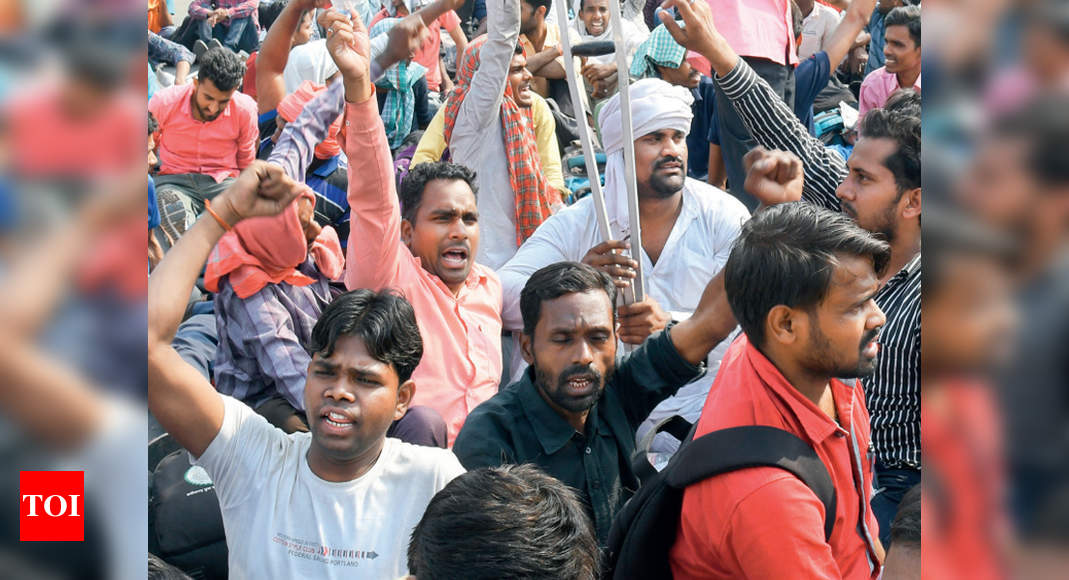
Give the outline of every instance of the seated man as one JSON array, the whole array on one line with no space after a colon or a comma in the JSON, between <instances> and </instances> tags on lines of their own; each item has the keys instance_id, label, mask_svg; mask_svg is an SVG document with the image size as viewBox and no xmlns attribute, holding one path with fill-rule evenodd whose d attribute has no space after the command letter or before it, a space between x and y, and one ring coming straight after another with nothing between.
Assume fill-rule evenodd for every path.
<instances>
[{"instance_id":1,"label":"seated man","mask_svg":"<svg viewBox=\"0 0 1069 580\"><path fill-rule=\"evenodd\" d=\"M413 532L408 552L410 573L420 580L450 580L458 578L520 578L536 580L593 580L598 578L599 550L588 518L576 491L531 465L506 465L498 467L478 469L458 476L434 497Z\"/></svg>"},{"instance_id":2,"label":"seated man","mask_svg":"<svg viewBox=\"0 0 1069 580\"><path fill-rule=\"evenodd\" d=\"M637 345L672 321L686 320L696 309L703 289L722 268L741 227L750 215L742 203L729 194L687 176L686 131L692 126L690 92L653 78L636 82L631 89L637 185L642 229L642 265L645 276L646 301L619 307L621 341ZM584 198L547 220L499 272L504 292L502 319L507 330L518 331L524 326L521 317L521 293L530 276L540 268L561 261L580 261L600 268L628 285L635 266L629 255L615 253L627 247L623 231L629 226L623 170L623 136L620 127L620 97L615 94L604 106L599 119L607 157L605 194L607 209L617 242L603 243L596 225L595 206L591 197ZM678 414L691 421L697 420L720 359L729 344L723 343L706 360L710 372L663 402L643 427L643 432L658 420ZM654 445L657 452L670 452L675 448L667 436ZM522 360L512 360L512 368L522 370ZM520 379L519 373L512 372L513 381Z\"/></svg>"},{"instance_id":3,"label":"seated man","mask_svg":"<svg viewBox=\"0 0 1069 580\"><path fill-rule=\"evenodd\" d=\"M690 318L650 337L628 357L617 362L616 287L608 275L586 264L559 262L535 272L526 284L521 299L524 327L521 343L523 357L531 364L520 381L513 383L472 412L457 439L454 451L468 469L505 464L533 463L579 492L592 518L600 545L605 546L614 516L640 485L631 468L630 457L635 448L635 429L657 404L703 372L707 354L736 326L730 313L712 307L724 290L716 278L705 288L698 308Z\"/></svg>"},{"instance_id":4,"label":"seated man","mask_svg":"<svg viewBox=\"0 0 1069 580\"><path fill-rule=\"evenodd\" d=\"M201 58L198 78L191 83L157 91L149 102L148 108L159 124L158 144L160 165L159 174L155 180L165 246L171 246L203 210L205 201L213 198L230 186L236 176L255 159L257 132L256 102L236 90L244 74L244 65L235 54L222 48L208 50Z\"/></svg>"},{"instance_id":5,"label":"seated man","mask_svg":"<svg viewBox=\"0 0 1069 580\"><path fill-rule=\"evenodd\" d=\"M399 205L390 153L370 80L367 32L362 25L333 10L324 19L334 31L328 44L341 72L345 89L347 137L344 148L350 161L349 202L352 211L345 280L347 288L397 288L414 305L425 340L426 357L413 376L420 386L417 401L438 411L446 421L452 442L470 410L496 393L501 374L500 334L501 285L492 270L474 262L479 246L479 227L473 173L464 167L443 162L416 167L405 180ZM357 28L358 49L349 47L354 24Z\"/></svg>"},{"instance_id":6,"label":"seated man","mask_svg":"<svg viewBox=\"0 0 1069 580\"><path fill-rule=\"evenodd\" d=\"M695 432L695 438L715 430L746 425L765 425L787 431L812 446L829 473L836 495L836 514L826 514L815 493L794 475L775 467L753 467L711 477L685 489L677 537L669 558L676 577L701 578L878 578L883 555L875 516L868 501L872 488L872 460L869 454L869 419L861 383L855 378L873 373L880 348L877 340L886 318L873 299L890 258L889 245L860 228L846 216L804 203L789 203L762 210L745 225L725 267L724 284L727 300L745 334L735 341L725 356ZM829 516L836 521L829 540L825 540L825 521Z\"/></svg>"},{"instance_id":7,"label":"seated man","mask_svg":"<svg viewBox=\"0 0 1069 580\"><path fill-rule=\"evenodd\" d=\"M608 0L580 0L577 17L573 21L573 27L581 42L612 41L614 36L610 17ZM617 90L617 71L616 54L611 54L587 57L581 71L591 97L598 101L608 98ZM632 63L632 58L637 48L648 39L650 34L644 23L640 26L629 20L621 18L623 38L626 44L627 60L629 68Z\"/></svg>"},{"instance_id":8,"label":"seated man","mask_svg":"<svg viewBox=\"0 0 1069 580\"><path fill-rule=\"evenodd\" d=\"M370 578L396 578L406 574L405 546L411 531L433 495L464 470L447 450L409 445L385 436L390 423L404 415L415 389L411 376L422 355L422 341L411 304L395 293L360 290L342 295L327 307L313 329L309 349L312 353L303 399L310 433L285 434L237 400L217 393L210 383L180 357L170 345L194 282L209 253L224 232L244 218L274 215L291 204L303 187L286 177L280 167L257 160L208 208L211 215L202 217L159 264L149 281L148 394L150 412L210 475L219 497L226 532L231 576L247 578L347 578L356 566Z\"/></svg>"},{"instance_id":9,"label":"seated man","mask_svg":"<svg viewBox=\"0 0 1069 580\"><path fill-rule=\"evenodd\" d=\"M520 24L520 0L492 0L489 4L488 33L470 43L457 72L457 87L445 105L446 112L444 133L454 162L477 170L477 186L483 193L478 202L479 212L484 219L484 240L477 258L480 263L495 269L500 267L512 257L516 250L554 210L562 204L559 191L549 185L541 166L532 128L530 73L525 68L523 49L518 43ZM512 90L517 82L520 90Z\"/></svg>"},{"instance_id":10,"label":"seated man","mask_svg":"<svg viewBox=\"0 0 1069 580\"><path fill-rule=\"evenodd\" d=\"M219 41L223 46L236 53L242 51L250 53L256 50L259 44L258 8L259 0L195 0L189 5L188 14L192 21L182 42L190 46L197 42L209 43L213 39Z\"/></svg>"},{"instance_id":11,"label":"seated man","mask_svg":"<svg viewBox=\"0 0 1069 580\"><path fill-rule=\"evenodd\" d=\"M520 0L520 42L523 46L527 69L532 75L531 88L537 94L545 98L555 98L567 112L571 113L570 98L565 80L566 71L562 57L560 37L562 33L556 20L547 20L552 4L552 0ZM580 42L578 35L571 28L562 32L568 34L573 47ZM487 22L487 32L492 30L494 4L491 1L488 5L490 16ZM578 59L575 70L579 70Z\"/></svg>"},{"instance_id":12,"label":"seated man","mask_svg":"<svg viewBox=\"0 0 1069 580\"><path fill-rule=\"evenodd\" d=\"M885 43L884 47L885 65L868 74L862 84L859 95L859 114L862 118L870 109L883 107L891 94L901 88L913 88L917 93L921 93L921 8L917 6L904 6L892 10L885 19Z\"/></svg>"}]
</instances>

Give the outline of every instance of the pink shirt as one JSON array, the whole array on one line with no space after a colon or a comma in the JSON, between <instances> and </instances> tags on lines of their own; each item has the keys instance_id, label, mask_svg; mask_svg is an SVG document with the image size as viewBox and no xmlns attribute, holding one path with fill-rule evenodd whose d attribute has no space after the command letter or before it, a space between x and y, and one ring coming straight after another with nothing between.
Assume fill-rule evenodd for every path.
<instances>
[{"instance_id":1,"label":"pink shirt","mask_svg":"<svg viewBox=\"0 0 1069 580\"><path fill-rule=\"evenodd\" d=\"M157 138L158 154L161 164L160 174L168 175L189 173L211 175L218 183L228 177L235 177L255 159L258 131L256 103L251 97L236 91L224 111L214 121L206 122L194 120L191 110L191 98L194 83L183 85L166 88L155 93L148 106L150 112L156 117L160 130Z\"/></svg>"},{"instance_id":2,"label":"pink shirt","mask_svg":"<svg viewBox=\"0 0 1069 580\"><path fill-rule=\"evenodd\" d=\"M794 46L795 35L792 24L790 0L706 0L710 6L715 19L715 25L733 50L741 56L763 58L782 65L797 64L798 59Z\"/></svg>"},{"instance_id":3,"label":"pink shirt","mask_svg":"<svg viewBox=\"0 0 1069 580\"><path fill-rule=\"evenodd\" d=\"M441 74L439 67L439 54L441 39L439 32L439 28L450 31L460 25L460 19L454 11L450 10L436 19L435 24L429 27L432 32L420 50L416 52L413 60L427 69L426 78L429 91L440 92ZM388 13L384 8L373 17L368 27L369 29L382 19L389 17ZM457 55L458 62L462 55Z\"/></svg>"},{"instance_id":4,"label":"pink shirt","mask_svg":"<svg viewBox=\"0 0 1069 580\"><path fill-rule=\"evenodd\" d=\"M888 72L884 66L869 73L864 80L861 86L859 96L859 120L871 109L883 107L890 95L895 91L901 88L896 74ZM919 74L913 87L917 94L921 92L921 76Z\"/></svg>"},{"instance_id":5,"label":"pink shirt","mask_svg":"<svg viewBox=\"0 0 1069 580\"><path fill-rule=\"evenodd\" d=\"M416 386L414 404L429 406L441 414L447 424L450 447L470 411L497 392L502 371L501 348L501 321L502 289L498 277L491 269L476 264L456 297L438 277L426 271L403 244L400 237L400 209L396 192L392 161L376 100L372 98L362 104L347 104L345 151L349 160L349 201L352 215L345 278L347 288L393 288L400 291L413 306L423 339L423 357L413 376Z\"/></svg>"}]
</instances>

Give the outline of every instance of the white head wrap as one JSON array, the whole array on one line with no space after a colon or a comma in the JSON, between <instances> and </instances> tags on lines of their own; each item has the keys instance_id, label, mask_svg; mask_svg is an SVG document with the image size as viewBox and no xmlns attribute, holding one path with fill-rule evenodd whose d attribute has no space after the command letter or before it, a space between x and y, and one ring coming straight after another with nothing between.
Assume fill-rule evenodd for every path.
<instances>
[{"instance_id":1,"label":"white head wrap","mask_svg":"<svg viewBox=\"0 0 1069 580\"><path fill-rule=\"evenodd\" d=\"M318 85L325 85L328 78L337 73L338 69L327 49L325 39L319 39L294 47L290 52L283 76L286 94L291 94L297 90L304 81L310 81Z\"/></svg>"},{"instance_id":2,"label":"white head wrap","mask_svg":"<svg viewBox=\"0 0 1069 580\"><path fill-rule=\"evenodd\" d=\"M648 78L630 84L630 94L634 140L660 130L671 129L689 133L693 115L691 107L693 100L691 92L685 88L672 85L660 79ZM620 94L616 93L603 106L598 118L603 148L607 156L604 189L609 220L617 240L630 233L627 201Z\"/></svg>"}]
</instances>

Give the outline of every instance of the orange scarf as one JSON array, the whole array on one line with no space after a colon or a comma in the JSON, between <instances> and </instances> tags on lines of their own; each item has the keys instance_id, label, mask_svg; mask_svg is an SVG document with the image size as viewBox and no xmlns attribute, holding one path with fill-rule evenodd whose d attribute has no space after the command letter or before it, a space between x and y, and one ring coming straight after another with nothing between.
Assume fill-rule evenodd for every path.
<instances>
[{"instance_id":1,"label":"orange scarf","mask_svg":"<svg viewBox=\"0 0 1069 580\"><path fill-rule=\"evenodd\" d=\"M310 253L319 271L330 280L337 279L343 273L344 257L335 229L325 226L309 248L298 214L296 200L278 216L252 218L242 221L221 238L209 257L204 276L205 286L211 292L219 292L219 280L228 275L230 284L239 298L248 298L269 284L287 282L296 286L307 286L317 281L297 270ZM300 197L315 199L309 188Z\"/></svg>"}]
</instances>

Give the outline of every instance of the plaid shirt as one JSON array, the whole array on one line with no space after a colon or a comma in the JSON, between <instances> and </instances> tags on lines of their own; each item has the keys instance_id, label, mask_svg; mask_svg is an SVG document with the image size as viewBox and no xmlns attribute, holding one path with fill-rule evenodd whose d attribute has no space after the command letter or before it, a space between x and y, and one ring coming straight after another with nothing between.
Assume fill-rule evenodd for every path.
<instances>
[{"instance_id":1,"label":"plaid shirt","mask_svg":"<svg viewBox=\"0 0 1069 580\"><path fill-rule=\"evenodd\" d=\"M190 6L188 11L190 16L195 19L207 19L212 11L219 8L226 9L231 20L235 19L239 19L251 16L255 25L259 28L258 17L258 12L259 0L195 0Z\"/></svg>"}]
</instances>

